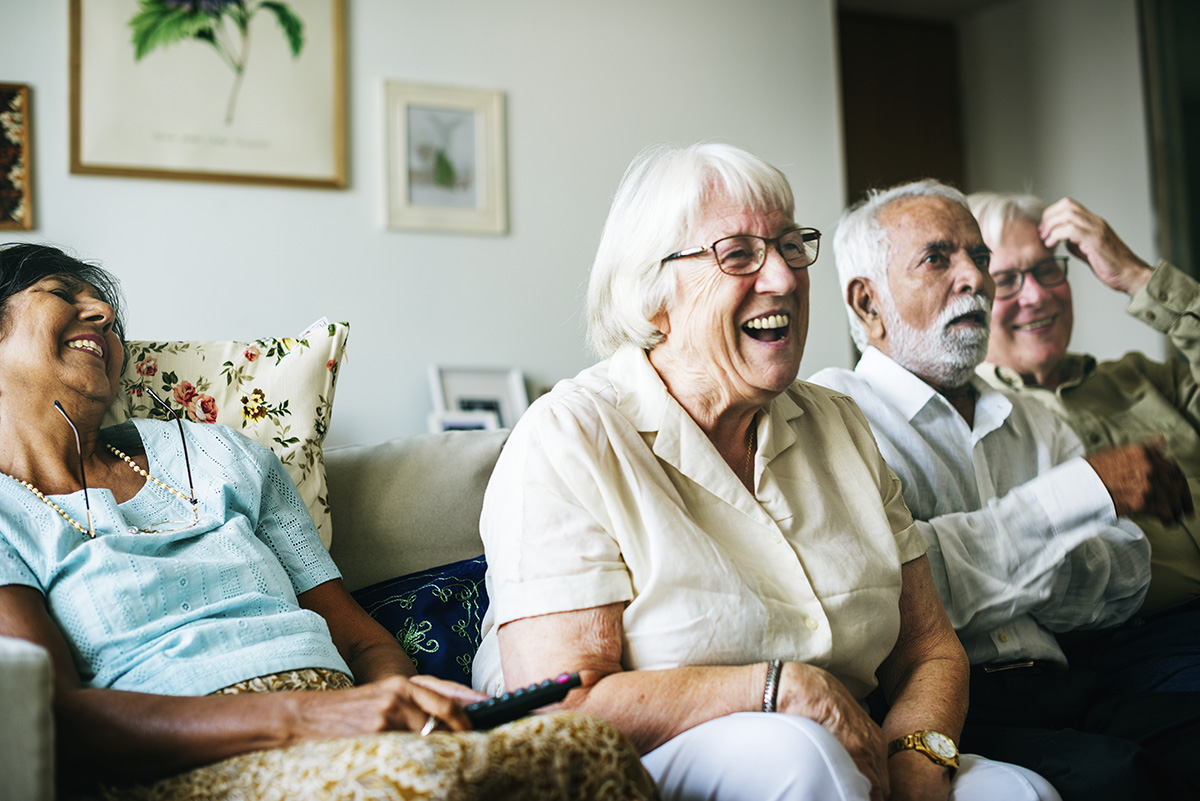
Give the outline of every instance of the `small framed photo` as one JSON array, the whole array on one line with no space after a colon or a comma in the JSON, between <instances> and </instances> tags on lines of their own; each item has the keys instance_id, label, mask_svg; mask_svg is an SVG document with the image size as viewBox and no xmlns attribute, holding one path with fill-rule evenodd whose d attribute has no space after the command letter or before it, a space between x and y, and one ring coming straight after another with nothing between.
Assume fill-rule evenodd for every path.
<instances>
[{"instance_id":1,"label":"small framed photo","mask_svg":"<svg viewBox=\"0 0 1200 801\"><path fill-rule=\"evenodd\" d=\"M429 375L434 412L444 412L454 414L481 412L495 414L497 427L511 428L528 407L528 398L522 371L517 368L456 368L431 365Z\"/></svg>"},{"instance_id":2,"label":"small framed photo","mask_svg":"<svg viewBox=\"0 0 1200 801\"><path fill-rule=\"evenodd\" d=\"M501 91L452 87L442 87L391 81L386 82L387 224L394 228L498 234L508 233L504 97Z\"/></svg>"},{"instance_id":3,"label":"small framed photo","mask_svg":"<svg viewBox=\"0 0 1200 801\"><path fill-rule=\"evenodd\" d=\"M499 428L498 417L495 412L487 411L454 412L444 411L433 411L428 418L428 429L430 433L439 433L449 431L482 430L494 430Z\"/></svg>"},{"instance_id":4,"label":"small framed photo","mask_svg":"<svg viewBox=\"0 0 1200 801\"><path fill-rule=\"evenodd\" d=\"M30 110L30 87L24 84L0 83L0 229L30 230L33 226L32 201Z\"/></svg>"}]
</instances>

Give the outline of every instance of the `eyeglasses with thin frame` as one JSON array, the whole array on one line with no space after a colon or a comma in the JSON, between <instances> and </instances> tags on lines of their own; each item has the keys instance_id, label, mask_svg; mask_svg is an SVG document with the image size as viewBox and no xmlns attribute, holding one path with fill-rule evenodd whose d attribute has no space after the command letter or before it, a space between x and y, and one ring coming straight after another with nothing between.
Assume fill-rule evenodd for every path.
<instances>
[{"instance_id":1,"label":"eyeglasses with thin frame","mask_svg":"<svg viewBox=\"0 0 1200 801\"><path fill-rule=\"evenodd\" d=\"M696 247L673 253L661 260L663 264L672 260L692 257L711 252L715 258L720 271L733 276L745 276L757 273L765 262L768 245L773 244L787 265L793 269L803 269L812 265L818 257L821 232L814 228L796 228L785 232L778 237L768 238L751 235L736 235L722 238L706 247Z\"/></svg>"},{"instance_id":2,"label":"eyeglasses with thin frame","mask_svg":"<svg viewBox=\"0 0 1200 801\"><path fill-rule=\"evenodd\" d=\"M1050 288L1063 284L1067 278L1068 256L1054 256L1023 270L1005 270L992 273L992 277L996 287L995 300L1004 300L1014 297L1020 293L1024 286L1025 276L1030 275L1041 287Z\"/></svg>"},{"instance_id":3,"label":"eyeglasses with thin frame","mask_svg":"<svg viewBox=\"0 0 1200 801\"><path fill-rule=\"evenodd\" d=\"M181 420L176 412L160 397L152 389L146 388L151 397L163 407L176 421L181 438L189 489L189 501L194 518L190 521L182 520L166 521L138 529L141 533L170 533L190 529L199 523L198 502L195 496L194 484L190 467L190 460ZM79 434L76 426L59 401L55 400L53 404L72 429L76 441L87 520L89 537L94 538L95 532L88 497L88 489Z\"/></svg>"}]
</instances>

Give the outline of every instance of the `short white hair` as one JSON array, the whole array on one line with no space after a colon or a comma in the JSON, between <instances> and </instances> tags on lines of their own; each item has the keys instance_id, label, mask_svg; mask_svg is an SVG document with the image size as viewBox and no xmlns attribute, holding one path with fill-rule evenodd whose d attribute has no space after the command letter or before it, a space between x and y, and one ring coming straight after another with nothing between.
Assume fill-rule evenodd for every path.
<instances>
[{"instance_id":1,"label":"short white hair","mask_svg":"<svg viewBox=\"0 0 1200 801\"><path fill-rule=\"evenodd\" d=\"M603 359L627 343L649 351L664 337L651 320L674 303L675 273L672 263L663 264L663 257L686 248L712 244L687 241L690 233L715 201L757 212L781 210L790 219L794 214L794 197L786 178L776 167L740 148L722 143L701 143L688 146L660 145L643 150L629 166L614 197L591 270L587 298L588 344Z\"/></svg>"},{"instance_id":2,"label":"short white hair","mask_svg":"<svg viewBox=\"0 0 1200 801\"><path fill-rule=\"evenodd\" d=\"M841 291L847 314L852 338L860 352L865 351L869 344L868 332L851 307L847 293L849 283L857 277L872 281L881 295L881 301L890 298L887 270L890 254L890 241L888 232L879 221L880 214L889 205L900 200L923 197L941 197L957 204L970 211L966 197L957 189L932 179L926 179L879 190L870 190L864 199L848 208L840 217L833 238L834 253Z\"/></svg>"},{"instance_id":3,"label":"short white hair","mask_svg":"<svg viewBox=\"0 0 1200 801\"><path fill-rule=\"evenodd\" d=\"M1001 239L1005 228L1014 221L1025 220L1038 225L1047 206L1046 202L1036 196L1028 194L985 192L972 193L967 199L969 206L979 225L985 242L996 243Z\"/></svg>"}]
</instances>

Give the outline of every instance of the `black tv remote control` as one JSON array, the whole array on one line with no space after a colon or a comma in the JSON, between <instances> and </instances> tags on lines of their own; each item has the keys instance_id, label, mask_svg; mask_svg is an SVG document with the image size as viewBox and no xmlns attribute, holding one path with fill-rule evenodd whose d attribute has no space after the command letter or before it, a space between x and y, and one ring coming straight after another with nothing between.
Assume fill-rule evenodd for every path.
<instances>
[{"instance_id":1,"label":"black tv remote control","mask_svg":"<svg viewBox=\"0 0 1200 801\"><path fill-rule=\"evenodd\" d=\"M522 717L536 709L562 700L572 688L580 686L581 682L578 673L564 673L554 678L466 706L464 711L475 729L487 729Z\"/></svg>"}]
</instances>

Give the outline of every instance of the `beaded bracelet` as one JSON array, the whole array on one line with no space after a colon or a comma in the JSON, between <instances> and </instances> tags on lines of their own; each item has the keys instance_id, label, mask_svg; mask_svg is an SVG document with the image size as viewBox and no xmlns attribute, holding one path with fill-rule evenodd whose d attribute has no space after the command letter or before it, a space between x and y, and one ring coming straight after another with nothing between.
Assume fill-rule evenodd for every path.
<instances>
[{"instance_id":1,"label":"beaded bracelet","mask_svg":"<svg viewBox=\"0 0 1200 801\"><path fill-rule=\"evenodd\" d=\"M763 700L762 712L772 713L776 711L780 677L782 666L782 660L778 659L773 659L768 664Z\"/></svg>"}]
</instances>

